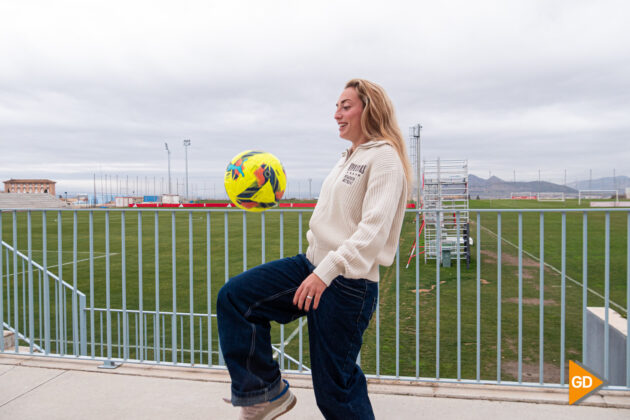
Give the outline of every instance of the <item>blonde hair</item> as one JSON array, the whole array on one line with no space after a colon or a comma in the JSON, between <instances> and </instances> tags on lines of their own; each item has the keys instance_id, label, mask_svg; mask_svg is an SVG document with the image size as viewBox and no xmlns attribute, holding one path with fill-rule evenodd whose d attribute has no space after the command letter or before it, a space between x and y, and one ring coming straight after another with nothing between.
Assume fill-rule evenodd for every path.
<instances>
[{"instance_id":1,"label":"blonde hair","mask_svg":"<svg viewBox=\"0 0 630 420\"><path fill-rule=\"evenodd\" d=\"M364 79L352 79L346 83L345 88L354 88L363 104L363 111L361 117L361 125L363 132L369 140L375 140L382 139L391 145L396 151L402 163L408 187L412 185L413 179L412 167L407 153L406 146L403 136L396 119L393 105L384 89L379 85Z\"/></svg>"}]
</instances>

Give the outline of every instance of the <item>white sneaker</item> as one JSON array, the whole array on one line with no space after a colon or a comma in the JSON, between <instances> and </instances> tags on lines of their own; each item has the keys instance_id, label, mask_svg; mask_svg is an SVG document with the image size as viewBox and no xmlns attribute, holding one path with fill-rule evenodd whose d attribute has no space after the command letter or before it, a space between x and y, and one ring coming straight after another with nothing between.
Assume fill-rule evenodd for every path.
<instances>
[{"instance_id":1,"label":"white sneaker","mask_svg":"<svg viewBox=\"0 0 630 420\"><path fill-rule=\"evenodd\" d=\"M292 409L296 403L296 397L289 389L289 385L287 381L283 380L286 386L281 394L273 400L249 406L241 407L239 420L271 420L281 416Z\"/></svg>"}]
</instances>

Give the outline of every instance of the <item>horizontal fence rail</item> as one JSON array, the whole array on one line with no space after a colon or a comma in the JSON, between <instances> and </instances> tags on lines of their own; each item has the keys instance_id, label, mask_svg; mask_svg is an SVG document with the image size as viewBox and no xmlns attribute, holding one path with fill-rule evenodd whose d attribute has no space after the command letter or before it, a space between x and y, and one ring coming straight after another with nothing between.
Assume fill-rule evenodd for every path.
<instances>
[{"instance_id":1,"label":"horizontal fence rail","mask_svg":"<svg viewBox=\"0 0 630 420\"><path fill-rule=\"evenodd\" d=\"M503 384L545 387L567 387L569 359L590 365L609 381L608 389L630 389L630 324L627 312L630 299L630 210L622 209L468 209L465 217L468 225L460 229L464 214L458 211L407 210L394 265L381 268L378 303L357 360L368 377L405 380ZM207 209L170 209L0 210L0 322L8 338L0 342L0 353L39 355L99 360L106 369L124 362L224 369L214 307L219 289L232 276L266 261L305 252L310 209L276 209L255 215L234 209ZM273 353L284 372L311 373L306 318L272 328ZM434 259L425 259L422 230L429 221L445 221L457 227L454 239L437 223Z\"/></svg>"}]
</instances>

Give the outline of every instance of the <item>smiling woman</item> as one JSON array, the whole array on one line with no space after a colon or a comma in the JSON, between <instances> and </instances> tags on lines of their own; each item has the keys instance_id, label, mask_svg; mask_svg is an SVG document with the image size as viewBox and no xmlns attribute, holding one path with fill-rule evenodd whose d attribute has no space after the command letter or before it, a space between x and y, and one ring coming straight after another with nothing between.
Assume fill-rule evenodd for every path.
<instances>
[{"instance_id":1,"label":"smiling woman","mask_svg":"<svg viewBox=\"0 0 630 420\"><path fill-rule=\"evenodd\" d=\"M363 134L363 130L361 126L361 118L364 106L358 95L356 89L349 87L342 92L339 102L336 104L337 108L335 115L339 128L339 134L342 138L362 143L367 141L367 137Z\"/></svg>"},{"instance_id":2,"label":"smiling woman","mask_svg":"<svg viewBox=\"0 0 630 420\"><path fill-rule=\"evenodd\" d=\"M354 146L354 139L360 139L364 136L364 141L381 139L387 142L395 149L402 164L408 184L412 183L412 172L411 165L406 150L404 140L396 119L394 109L390 99L382 87L374 83L361 79L353 79L348 82L342 96L345 94L353 95L361 101L361 108L366 111L360 113L359 118L361 129L361 133L354 133L350 136L345 136L340 133L340 137L353 141ZM349 118L356 118L351 111ZM336 113L335 118L339 121Z\"/></svg>"},{"instance_id":3,"label":"smiling woman","mask_svg":"<svg viewBox=\"0 0 630 420\"><path fill-rule=\"evenodd\" d=\"M306 253L260 265L230 279L219 292L217 310L219 333L223 354L232 379L232 405L242 406L241 419L272 419L290 410L296 401L274 360L270 340L270 320L285 324L303 316L308 318L310 354L313 385L318 406L326 419L369 419L374 417L363 372L355 362L361 348L363 332L367 327L377 304L380 265L391 265L395 256L406 204L409 179L411 172L402 136L398 127L390 100L380 86L362 79L354 79L347 83L338 100L334 117L338 124L340 137L352 142L324 182L306 234L309 245Z\"/></svg>"}]
</instances>

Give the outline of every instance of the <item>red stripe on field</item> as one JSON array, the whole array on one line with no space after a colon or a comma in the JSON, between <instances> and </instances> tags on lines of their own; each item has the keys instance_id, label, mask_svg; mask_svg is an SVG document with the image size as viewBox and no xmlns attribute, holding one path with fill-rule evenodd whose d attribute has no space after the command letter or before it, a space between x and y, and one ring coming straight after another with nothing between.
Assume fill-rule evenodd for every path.
<instances>
[{"instance_id":1,"label":"red stripe on field","mask_svg":"<svg viewBox=\"0 0 630 420\"><path fill-rule=\"evenodd\" d=\"M129 204L128 207L135 208L210 208L220 208L235 207L233 204L228 202L229 203L188 203L176 204L154 203L149 203ZM317 203L280 203L279 208L314 208ZM415 208L415 204L409 203L406 207L410 209Z\"/></svg>"}]
</instances>

